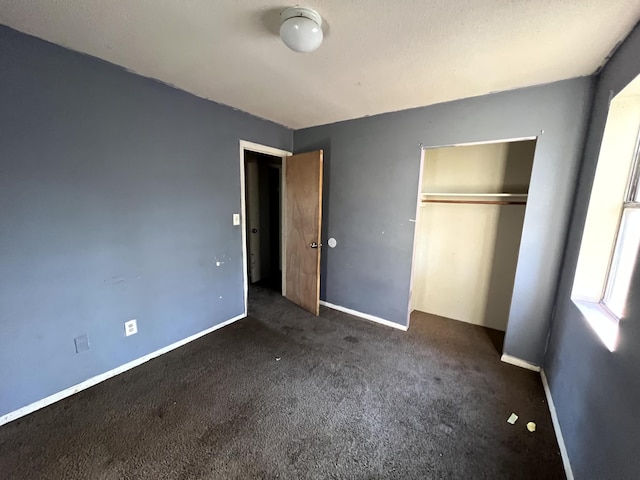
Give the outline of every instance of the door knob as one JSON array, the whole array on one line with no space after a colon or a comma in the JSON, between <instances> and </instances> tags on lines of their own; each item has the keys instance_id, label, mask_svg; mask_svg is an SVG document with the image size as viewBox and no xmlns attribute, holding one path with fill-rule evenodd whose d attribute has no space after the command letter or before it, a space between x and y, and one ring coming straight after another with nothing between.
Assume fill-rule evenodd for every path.
<instances>
[{"instance_id":1,"label":"door knob","mask_svg":"<svg viewBox=\"0 0 640 480\"><path fill-rule=\"evenodd\" d=\"M317 245L319 244L316 242L312 242L310 245L310 247L315 249L316 248L322 247L322 244Z\"/></svg>"}]
</instances>

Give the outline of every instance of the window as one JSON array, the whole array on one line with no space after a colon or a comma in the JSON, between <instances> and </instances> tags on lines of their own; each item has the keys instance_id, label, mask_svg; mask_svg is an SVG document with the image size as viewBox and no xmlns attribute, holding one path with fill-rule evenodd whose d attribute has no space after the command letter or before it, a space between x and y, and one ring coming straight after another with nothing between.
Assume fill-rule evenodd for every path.
<instances>
[{"instance_id":1,"label":"window","mask_svg":"<svg viewBox=\"0 0 640 480\"><path fill-rule=\"evenodd\" d=\"M606 347L613 352L617 346L620 320L627 315L626 306L640 244L640 75L611 100L602 140L587 212L571 296L572 300L581 312L583 317Z\"/></svg>"},{"instance_id":2,"label":"window","mask_svg":"<svg viewBox=\"0 0 640 480\"><path fill-rule=\"evenodd\" d=\"M622 208L622 212L615 245L604 295L603 302L607 309L619 319L625 316L625 308L630 284L640 244L640 190L639 186L640 170L639 160L640 154L638 141L637 141L632 171Z\"/></svg>"}]
</instances>

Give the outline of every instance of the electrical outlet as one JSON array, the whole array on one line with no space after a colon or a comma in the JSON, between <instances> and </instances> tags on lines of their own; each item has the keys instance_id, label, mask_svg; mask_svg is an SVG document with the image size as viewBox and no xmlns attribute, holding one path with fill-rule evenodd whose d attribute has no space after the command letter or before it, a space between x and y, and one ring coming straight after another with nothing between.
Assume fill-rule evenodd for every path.
<instances>
[{"instance_id":1,"label":"electrical outlet","mask_svg":"<svg viewBox=\"0 0 640 480\"><path fill-rule=\"evenodd\" d=\"M125 336L129 336L137 333L137 321L136 319L132 319L132 320L125 322L124 327L125 325Z\"/></svg>"},{"instance_id":2,"label":"electrical outlet","mask_svg":"<svg viewBox=\"0 0 640 480\"><path fill-rule=\"evenodd\" d=\"M88 337L86 334L75 338L74 341L75 345L76 353L79 353L83 351L89 350L90 347Z\"/></svg>"},{"instance_id":3,"label":"electrical outlet","mask_svg":"<svg viewBox=\"0 0 640 480\"><path fill-rule=\"evenodd\" d=\"M240 224L240 214L236 213L234 213L233 216L233 225L235 226L239 226Z\"/></svg>"}]
</instances>

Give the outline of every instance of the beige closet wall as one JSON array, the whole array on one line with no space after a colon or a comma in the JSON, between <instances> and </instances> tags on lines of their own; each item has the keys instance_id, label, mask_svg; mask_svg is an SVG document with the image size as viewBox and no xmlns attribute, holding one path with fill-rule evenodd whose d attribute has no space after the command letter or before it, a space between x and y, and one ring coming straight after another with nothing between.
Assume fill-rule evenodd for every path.
<instances>
[{"instance_id":1,"label":"beige closet wall","mask_svg":"<svg viewBox=\"0 0 640 480\"><path fill-rule=\"evenodd\" d=\"M446 204L428 203L419 208L417 222L416 254L414 258L412 309L501 330L506 330L525 210L525 205ZM533 161L535 141L453 147L427 150L425 154L422 184L422 192L441 193L527 193Z\"/></svg>"}]
</instances>

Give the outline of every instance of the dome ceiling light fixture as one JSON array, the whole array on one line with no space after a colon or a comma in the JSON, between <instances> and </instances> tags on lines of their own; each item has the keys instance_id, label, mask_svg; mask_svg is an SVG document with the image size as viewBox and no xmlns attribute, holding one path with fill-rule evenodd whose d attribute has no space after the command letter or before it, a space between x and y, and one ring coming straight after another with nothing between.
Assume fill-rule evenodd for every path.
<instances>
[{"instance_id":1,"label":"dome ceiling light fixture","mask_svg":"<svg viewBox=\"0 0 640 480\"><path fill-rule=\"evenodd\" d=\"M323 41L322 18L315 10L309 8L296 6L285 9L280 15L281 21L280 36L285 45L293 51L303 53L308 53L317 49Z\"/></svg>"}]
</instances>

